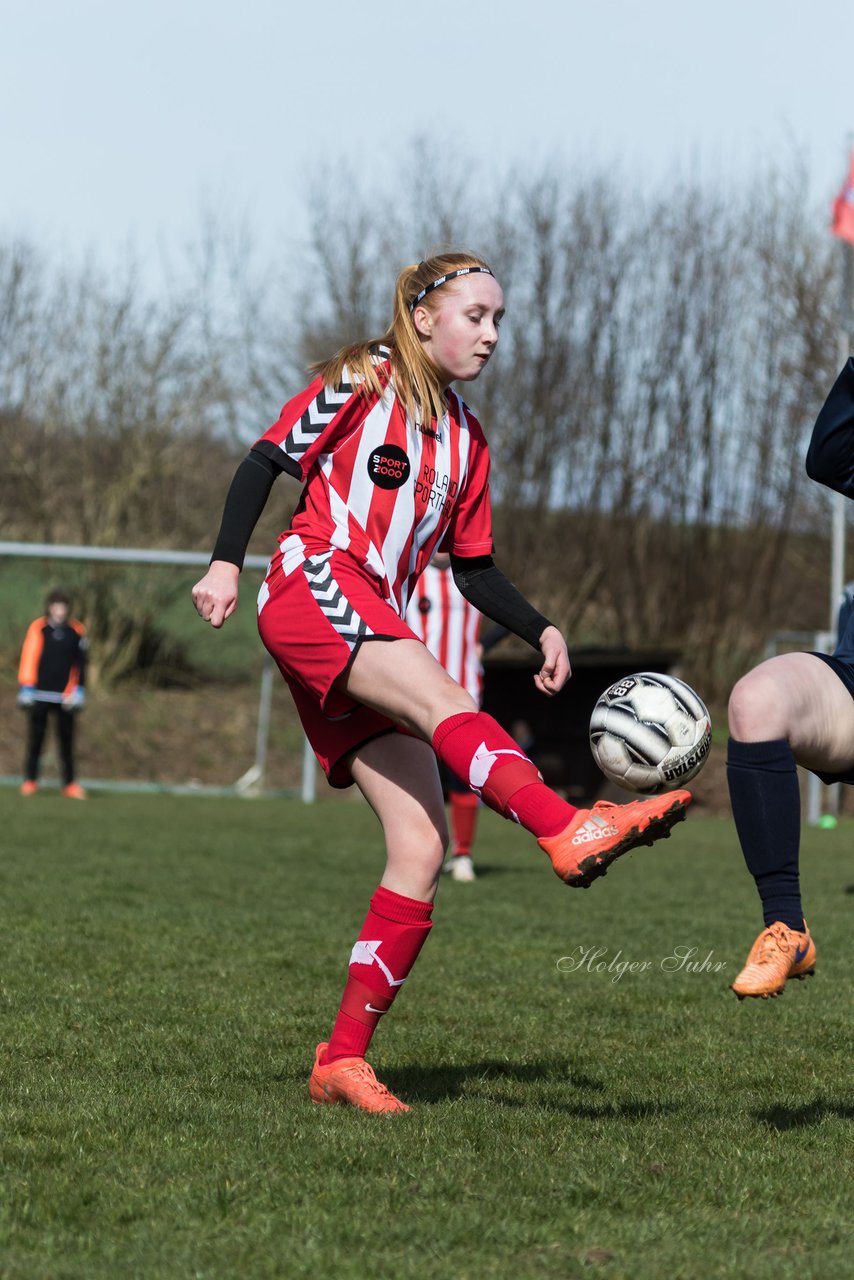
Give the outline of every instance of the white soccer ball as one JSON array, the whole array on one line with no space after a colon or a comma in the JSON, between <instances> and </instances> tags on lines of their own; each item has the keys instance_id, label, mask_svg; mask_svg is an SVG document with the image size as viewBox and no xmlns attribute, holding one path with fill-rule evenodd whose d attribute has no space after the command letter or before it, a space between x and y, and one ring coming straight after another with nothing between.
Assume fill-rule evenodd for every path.
<instances>
[{"instance_id":1,"label":"white soccer ball","mask_svg":"<svg viewBox=\"0 0 854 1280\"><path fill-rule=\"evenodd\" d=\"M625 677L608 688L597 701L590 721L590 738L593 755L602 772L610 779L628 790L649 795L658 794L680 787L697 775L708 757L711 745L711 722L707 708L693 689L674 676L644 672Z\"/></svg>"}]
</instances>

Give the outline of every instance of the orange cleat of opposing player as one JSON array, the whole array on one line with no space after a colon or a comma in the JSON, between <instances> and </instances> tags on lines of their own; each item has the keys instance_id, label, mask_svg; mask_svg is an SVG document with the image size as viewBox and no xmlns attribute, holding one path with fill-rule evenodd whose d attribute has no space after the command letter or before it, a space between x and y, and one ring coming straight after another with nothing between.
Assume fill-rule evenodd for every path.
<instances>
[{"instance_id":1,"label":"orange cleat of opposing player","mask_svg":"<svg viewBox=\"0 0 854 1280\"><path fill-rule=\"evenodd\" d=\"M775 997L782 993L788 978L802 979L815 973L816 949L805 921L803 931L794 930L781 921L776 921L760 933L749 953L745 966L731 985L731 989L740 1000L748 997L763 998Z\"/></svg>"},{"instance_id":2,"label":"orange cleat of opposing player","mask_svg":"<svg viewBox=\"0 0 854 1280\"><path fill-rule=\"evenodd\" d=\"M669 837L672 827L684 818L692 797L688 791L673 791L663 795L621 804L599 801L589 810L579 810L565 829L556 836L540 838L538 842L550 858L556 874L571 887L589 887L593 880L606 874L608 866L620 856L641 845L652 845L657 839Z\"/></svg>"},{"instance_id":3,"label":"orange cleat of opposing player","mask_svg":"<svg viewBox=\"0 0 854 1280\"><path fill-rule=\"evenodd\" d=\"M338 1058L327 1065L322 1065L321 1061L328 1046L324 1041L317 1046L315 1063L309 1082L309 1093L314 1103L347 1104L372 1113L408 1112L412 1109L395 1097L387 1087L377 1080L372 1067L361 1057Z\"/></svg>"}]
</instances>

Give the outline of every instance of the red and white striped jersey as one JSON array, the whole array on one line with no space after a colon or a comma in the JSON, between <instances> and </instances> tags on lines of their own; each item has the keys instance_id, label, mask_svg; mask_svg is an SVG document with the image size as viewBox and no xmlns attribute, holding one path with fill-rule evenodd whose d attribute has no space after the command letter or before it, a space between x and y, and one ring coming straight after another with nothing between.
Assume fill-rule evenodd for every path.
<instances>
[{"instance_id":1,"label":"red and white striped jersey","mask_svg":"<svg viewBox=\"0 0 854 1280\"><path fill-rule=\"evenodd\" d=\"M296 533L308 555L332 548L347 551L380 584L380 593L402 617L414 586L435 551L442 549L468 557L492 554L492 538L488 450L480 424L456 392L447 392L448 409L441 422L427 425L406 418L389 381L388 352L381 348L377 361L387 389L382 398L361 396L346 374L341 386L330 390L317 379L283 408L281 416L255 445L305 484L291 527L280 536L280 544Z\"/></svg>"},{"instance_id":2,"label":"red and white striped jersey","mask_svg":"<svg viewBox=\"0 0 854 1280\"><path fill-rule=\"evenodd\" d=\"M443 569L430 563L425 569L411 598L406 613L406 622L455 681L465 689L480 707L483 672L478 652L481 615L461 594L455 585L450 567Z\"/></svg>"}]
</instances>

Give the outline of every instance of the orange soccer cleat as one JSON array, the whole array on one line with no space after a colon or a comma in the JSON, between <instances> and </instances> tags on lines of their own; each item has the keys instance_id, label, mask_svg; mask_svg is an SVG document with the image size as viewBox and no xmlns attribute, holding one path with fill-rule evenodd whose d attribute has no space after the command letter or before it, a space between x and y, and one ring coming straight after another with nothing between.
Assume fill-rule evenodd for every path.
<instances>
[{"instance_id":1,"label":"orange soccer cleat","mask_svg":"<svg viewBox=\"0 0 854 1280\"><path fill-rule=\"evenodd\" d=\"M651 845L658 839L668 837L674 824L684 818L692 797L689 792L682 790L624 804L615 804L599 801L589 810L579 810L564 831L553 837L541 838L538 842L550 858L556 874L571 887L588 887L593 880L605 874L609 865L620 856L640 845Z\"/></svg>"},{"instance_id":2,"label":"orange soccer cleat","mask_svg":"<svg viewBox=\"0 0 854 1280\"><path fill-rule=\"evenodd\" d=\"M64 797L78 800L83 800L87 798L87 794L85 790L79 783L74 782L62 787L62 794Z\"/></svg>"},{"instance_id":3,"label":"orange soccer cleat","mask_svg":"<svg viewBox=\"0 0 854 1280\"><path fill-rule=\"evenodd\" d=\"M796 931L779 920L761 932L751 948L744 967L731 985L731 989L740 1000L749 997L767 998L779 996L789 978L801 979L814 973L816 958L815 947L805 921L803 931Z\"/></svg>"},{"instance_id":4,"label":"orange soccer cleat","mask_svg":"<svg viewBox=\"0 0 854 1280\"><path fill-rule=\"evenodd\" d=\"M20 794L25 797L29 797L35 795L38 790L38 782L30 780L25 780L20 787Z\"/></svg>"},{"instance_id":5,"label":"orange soccer cleat","mask_svg":"<svg viewBox=\"0 0 854 1280\"><path fill-rule=\"evenodd\" d=\"M348 1104L372 1113L410 1112L411 1108L403 1103L392 1094L389 1089L378 1081L371 1066L361 1057L340 1058L327 1065L321 1065L321 1060L328 1046L326 1042L317 1045L315 1062L309 1082L309 1092L313 1103Z\"/></svg>"}]
</instances>

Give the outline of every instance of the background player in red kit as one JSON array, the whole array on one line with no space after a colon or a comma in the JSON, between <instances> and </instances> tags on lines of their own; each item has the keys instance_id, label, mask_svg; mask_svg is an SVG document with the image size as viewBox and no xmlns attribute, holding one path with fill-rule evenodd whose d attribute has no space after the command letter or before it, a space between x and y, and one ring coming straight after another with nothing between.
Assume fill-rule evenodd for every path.
<instances>
[{"instance_id":1,"label":"background player in red kit","mask_svg":"<svg viewBox=\"0 0 854 1280\"><path fill-rule=\"evenodd\" d=\"M481 705L483 685L481 615L455 586L449 554L437 553L425 569L407 607L406 620L431 653L456 682L467 691L477 706ZM472 882L476 878L472 854L479 804L478 796L455 774L440 765L440 778L448 800L451 822L451 861L446 866L455 881Z\"/></svg>"},{"instance_id":2,"label":"background player in red kit","mask_svg":"<svg viewBox=\"0 0 854 1280\"><path fill-rule=\"evenodd\" d=\"M450 384L476 380L496 348L504 295L487 262L473 254L448 252L404 269L397 279L391 327L382 338L350 346L317 367L315 381L285 406L278 421L256 443L231 484L210 568L192 592L197 611L216 628L235 610L244 551L276 476L284 470L305 484L295 514L279 545L258 598L259 630L292 692L305 731L333 787L356 783L380 819L386 846L386 867L353 950L343 1000L328 1043L318 1044L308 1089L314 1102L347 1102L373 1112L408 1110L378 1081L364 1057L378 1020L387 1012L426 940L448 835L435 757L468 782L488 806L533 832L562 881L585 887L627 850L667 834L691 801L689 792L578 811L544 785L536 768L509 735L446 673L404 621L405 609L421 573L437 549L450 554L456 585L473 606L541 650L543 661L534 683L546 696L557 693L571 674L566 645L558 629L532 607L493 564L487 445L480 424Z\"/></svg>"}]
</instances>

